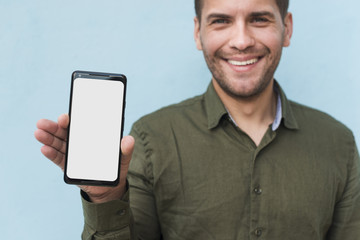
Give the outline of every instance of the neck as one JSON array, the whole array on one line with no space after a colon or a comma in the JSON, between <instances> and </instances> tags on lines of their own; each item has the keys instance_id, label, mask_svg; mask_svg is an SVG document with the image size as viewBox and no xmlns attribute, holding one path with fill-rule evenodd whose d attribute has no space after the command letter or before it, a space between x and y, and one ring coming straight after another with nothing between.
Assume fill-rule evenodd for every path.
<instances>
[{"instance_id":1,"label":"neck","mask_svg":"<svg viewBox=\"0 0 360 240\"><path fill-rule=\"evenodd\" d=\"M274 121L276 113L276 106L277 98L274 92L273 88L274 80L269 83L265 90L258 95L247 98L237 98L226 93L217 83L213 78L213 83L215 90L219 96L232 118L240 129L246 133L253 140L256 145L259 145L262 139L270 124Z\"/></svg>"}]
</instances>

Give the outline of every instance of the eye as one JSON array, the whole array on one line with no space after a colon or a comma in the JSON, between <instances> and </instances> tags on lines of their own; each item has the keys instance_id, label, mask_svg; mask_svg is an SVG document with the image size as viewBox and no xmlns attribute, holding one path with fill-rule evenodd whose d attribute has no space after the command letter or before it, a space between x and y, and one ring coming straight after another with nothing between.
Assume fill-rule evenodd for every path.
<instances>
[{"instance_id":1,"label":"eye","mask_svg":"<svg viewBox=\"0 0 360 240\"><path fill-rule=\"evenodd\" d=\"M256 17L252 19L252 22L255 23L266 23L270 21L266 18L264 17L263 17Z\"/></svg>"},{"instance_id":2,"label":"eye","mask_svg":"<svg viewBox=\"0 0 360 240\"><path fill-rule=\"evenodd\" d=\"M229 20L225 19L216 19L212 21L211 24L225 24L229 23Z\"/></svg>"}]
</instances>

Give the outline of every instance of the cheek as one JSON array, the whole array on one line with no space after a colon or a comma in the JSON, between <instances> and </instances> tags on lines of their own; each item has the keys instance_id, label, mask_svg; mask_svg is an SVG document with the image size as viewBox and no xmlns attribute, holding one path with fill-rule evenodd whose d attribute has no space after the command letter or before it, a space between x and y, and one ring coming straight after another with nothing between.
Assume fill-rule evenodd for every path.
<instances>
[{"instance_id":1,"label":"cheek","mask_svg":"<svg viewBox=\"0 0 360 240\"><path fill-rule=\"evenodd\" d=\"M217 51L222 48L226 43L226 39L225 34L224 34L217 32L210 32L212 33L203 34L201 40L203 51L204 51L208 52L206 53L212 55Z\"/></svg>"},{"instance_id":2,"label":"cheek","mask_svg":"<svg viewBox=\"0 0 360 240\"><path fill-rule=\"evenodd\" d=\"M282 32L277 29L273 29L273 31L269 31L263 32L258 35L261 40L265 46L271 50L271 52L277 52L280 48L280 51L284 43L284 37Z\"/></svg>"},{"instance_id":3,"label":"cheek","mask_svg":"<svg viewBox=\"0 0 360 240\"><path fill-rule=\"evenodd\" d=\"M266 48L270 55L278 55L282 50L283 45L284 41L283 37L281 34L267 33L261 33L263 34L259 35L258 36L257 42L261 44L264 48Z\"/></svg>"}]
</instances>

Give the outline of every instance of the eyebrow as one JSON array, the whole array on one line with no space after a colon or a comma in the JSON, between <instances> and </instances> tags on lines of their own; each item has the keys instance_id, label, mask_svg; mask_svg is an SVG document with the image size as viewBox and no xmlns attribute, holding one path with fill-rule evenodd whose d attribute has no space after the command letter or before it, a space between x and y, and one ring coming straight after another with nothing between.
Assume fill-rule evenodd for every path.
<instances>
[{"instance_id":1,"label":"eyebrow","mask_svg":"<svg viewBox=\"0 0 360 240\"><path fill-rule=\"evenodd\" d=\"M273 19L275 18L275 16L272 12L266 11L260 11L258 12L252 12L250 15L250 17L262 17L267 16ZM207 16L206 21L208 22L212 19L216 18L227 19L231 18L231 16L226 14L220 13L212 13Z\"/></svg>"},{"instance_id":2,"label":"eyebrow","mask_svg":"<svg viewBox=\"0 0 360 240\"><path fill-rule=\"evenodd\" d=\"M271 18L275 18L275 16L272 12L266 11L261 11L259 12L254 12L249 15L252 17L258 17L267 16Z\"/></svg>"},{"instance_id":3,"label":"eyebrow","mask_svg":"<svg viewBox=\"0 0 360 240\"><path fill-rule=\"evenodd\" d=\"M217 18L226 19L231 18L229 15L220 13L211 13L213 14L209 14L206 19L207 23L208 22L212 19Z\"/></svg>"}]
</instances>

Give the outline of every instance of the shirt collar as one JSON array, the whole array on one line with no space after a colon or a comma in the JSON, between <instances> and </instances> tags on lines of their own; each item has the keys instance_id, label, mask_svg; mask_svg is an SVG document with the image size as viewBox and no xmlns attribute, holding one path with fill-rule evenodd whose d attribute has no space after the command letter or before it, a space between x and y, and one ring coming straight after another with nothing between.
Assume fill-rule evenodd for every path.
<instances>
[{"instance_id":1,"label":"shirt collar","mask_svg":"<svg viewBox=\"0 0 360 240\"><path fill-rule=\"evenodd\" d=\"M205 106L208 119L208 128L211 129L217 127L224 115L228 115L227 111L221 100L217 94L211 81L209 85L207 90L204 96L205 102ZM279 127L282 121L280 120L284 119L284 126L290 129L298 129L298 125L296 120L293 114L290 103L281 87L276 80L274 83L274 87L278 93L277 108L276 116L273 124L271 129L275 130Z\"/></svg>"},{"instance_id":2,"label":"shirt collar","mask_svg":"<svg viewBox=\"0 0 360 240\"><path fill-rule=\"evenodd\" d=\"M221 100L217 94L212 83L213 82L211 82L206 92L204 97L205 101L205 107L208 119L208 128L211 129L217 127L222 117L227 114L227 112Z\"/></svg>"},{"instance_id":3,"label":"shirt collar","mask_svg":"<svg viewBox=\"0 0 360 240\"><path fill-rule=\"evenodd\" d=\"M290 100L288 100L283 90L277 81L275 79L274 84L274 85L278 92L278 94L281 100L281 105L282 119L284 119L284 126L289 129L299 129L299 126L293 113Z\"/></svg>"}]
</instances>

